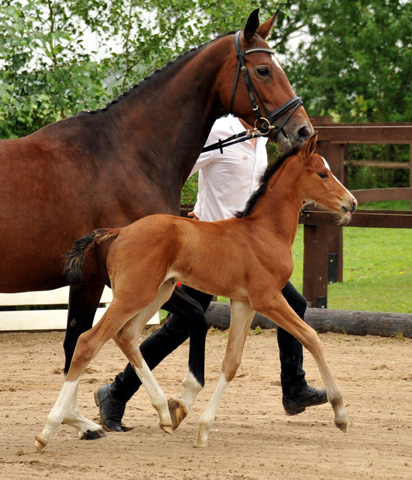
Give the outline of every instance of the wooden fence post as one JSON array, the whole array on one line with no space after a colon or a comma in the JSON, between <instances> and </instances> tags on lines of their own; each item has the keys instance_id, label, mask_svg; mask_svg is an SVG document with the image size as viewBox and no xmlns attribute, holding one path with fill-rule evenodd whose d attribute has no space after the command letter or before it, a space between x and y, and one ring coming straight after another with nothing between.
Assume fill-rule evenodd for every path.
<instances>
[{"instance_id":1,"label":"wooden fence post","mask_svg":"<svg viewBox=\"0 0 412 480\"><path fill-rule=\"evenodd\" d=\"M311 307L322 308L327 308L327 283L342 282L343 278L343 238L342 227L321 225L304 225L304 261L303 284L303 294ZM318 145L318 153L327 160L333 173L340 181L344 182L344 167L345 145L319 140ZM332 124L330 117L311 117L314 127Z\"/></svg>"}]
</instances>

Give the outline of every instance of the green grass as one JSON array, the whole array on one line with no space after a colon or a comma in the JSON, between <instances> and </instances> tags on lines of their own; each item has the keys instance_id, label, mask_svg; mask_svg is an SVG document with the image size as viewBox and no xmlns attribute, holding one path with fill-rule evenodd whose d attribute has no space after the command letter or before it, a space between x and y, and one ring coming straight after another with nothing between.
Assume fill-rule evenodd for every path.
<instances>
[{"instance_id":1,"label":"green grass","mask_svg":"<svg viewBox=\"0 0 412 480\"><path fill-rule=\"evenodd\" d=\"M359 209L383 210L411 210L411 202L408 200L400 200L398 201L372 202L368 203L364 203L359 205Z\"/></svg>"},{"instance_id":2,"label":"green grass","mask_svg":"<svg viewBox=\"0 0 412 480\"><path fill-rule=\"evenodd\" d=\"M343 248L344 259L343 282L329 285L328 290L328 308L336 309L412 313L412 230L406 229L387 229L344 227ZM303 276L303 226L299 226L296 240L293 249L295 268L291 280L298 290L302 292Z\"/></svg>"}]
</instances>

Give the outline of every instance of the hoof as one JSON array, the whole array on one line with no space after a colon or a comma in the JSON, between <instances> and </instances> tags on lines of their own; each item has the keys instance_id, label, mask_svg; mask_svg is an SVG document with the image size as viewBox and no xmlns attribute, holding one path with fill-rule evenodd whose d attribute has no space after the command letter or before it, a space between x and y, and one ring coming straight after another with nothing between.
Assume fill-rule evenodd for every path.
<instances>
[{"instance_id":1,"label":"hoof","mask_svg":"<svg viewBox=\"0 0 412 480\"><path fill-rule=\"evenodd\" d=\"M204 442L197 440L195 444L194 443L194 448L206 448L207 446L207 442L208 441Z\"/></svg>"},{"instance_id":2,"label":"hoof","mask_svg":"<svg viewBox=\"0 0 412 480\"><path fill-rule=\"evenodd\" d=\"M168 400L168 405L173 427L174 430L178 428L181 422L186 418L187 414L187 413L180 401L172 398Z\"/></svg>"},{"instance_id":3,"label":"hoof","mask_svg":"<svg viewBox=\"0 0 412 480\"><path fill-rule=\"evenodd\" d=\"M346 433L347 429L347 423L345 422L341 422L335 421L335 423L336 427L342 431L342 432Z\"/></svg>"},{"instance_id":4,"label":"hoof","mask_svg":"<svg viewBox=\"0 0 412 480\"><path fill-rule=\"evenodd\" d=\"M173 427L169 425L160 425L160 428L164 431L170 435L173 435Z\"/></svg>"},{"instance_id":5,"label":"hoof","mask_svg":"<svg viewBox=\"0 0 412 480\"><path fill-rule=\"evenodd\" d=\"M83 440L96 440L107 436L103 429L99 429L101 430L91 431L87 431L80 436L80 439Z\"/></svg>"},{"instance_id":6,"label":"hoof","mask_svg":"<svg viewBox=\"0 0 412 480\"><path fill-rule=\"evenodd\" d=\"M34 443L37 453L41 453L45 445L41 440L40 441L36 435Z\"/></svg>"}]
</instances>

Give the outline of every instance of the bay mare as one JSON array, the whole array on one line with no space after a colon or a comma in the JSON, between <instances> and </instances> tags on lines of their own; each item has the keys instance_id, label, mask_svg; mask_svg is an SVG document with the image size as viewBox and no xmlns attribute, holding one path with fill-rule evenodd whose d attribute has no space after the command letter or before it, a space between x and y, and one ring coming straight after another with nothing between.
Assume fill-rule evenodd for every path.
<instances>
[{"instance_id":1,"label":"bay mare","mask_svg":"<svg viewBox=\"0 0 412 480\"><path fill-rule=\"evenodd\" d=\"M78 284L81 280L83 260L87 251L93 256L93 247L100 243L111 243L107 259L107 268L113 290L113 300L100 322L90 330L80 336L69 371L57 400L49 415L44 429L34 440L38 452L43 449L58 426L62 423L74 426L82 437L88 431L104 436L101 426L81 416L77 406L77 389L81 374L107 341L113 338L131 364L150 395L152 404L159 414L161 428L170 434L186 415L202 386L189 368L183 383L182 396L168 401L141 355L137 340L144 325L172 293L178 281L194 288L215 295L223 295L231 299L231 324L227 348L218 385L200 421L196 447L205 447L218 405L227 386L234 377L239 366L246 337L256 310L296 337L314 356L326 388L327 395L335 414L335 425L345 432L347 423L342 397L326 362L318 335L293 310L282 295L282 290L293 270L291 248L295 237L300 209L307 202L314 201L334 213L343 222L348 222L357 205L355 198L333 175L326 161L315 152L317 136L313 136L302 151L283 157L274 168L268 168L261 186L239 218L214 222L202 222L161 214L146 217L123 228L97 230L78 241L68 256L66 270L71 283ZM203 331L203 344L207 334Z\"/></svg>"},{"instance_id":2,"label":"bay mare","mask_svg":"<svg viewBox=\"0 0 412 480\"><path fill-rule=\"evenodd\" d=\"M228 112L233 98L233 113L253 125L256 118L242 74L234 90L238 61L235 53L234 36L232 32L185 54L153 74L102 110L83 113L47 126L24 138L0 141L0 217L2 233L0 237L0 291L5 293L54 289L67 285L63 273L63 254L70 249L74 241L92 230L109 225L120 227L152 213L179 214L181 189L202 149L215 120ZM257 104L261 112L273 112L295 96L284 72L271 54L265 41L275 21L275 16L260 25L257 9L249 17L240 40L240 49L251 51L243 60L257 93ZM66 359L65 370L67 374L77 339L81 333L90 328L105 284L109 284L105 266L106 250L104 246L87 259L85 267L85 281L80 288L70 290L67 330L64 345ZM304 144L312 133L312 127L303 107L299 106L280 131L276 138L279 149L285 151ZM166 309L184 316L185 310L181 297L173 296ZM273 123L280 127L291 111L287 112Z\"/></svg>"}]
</instances>

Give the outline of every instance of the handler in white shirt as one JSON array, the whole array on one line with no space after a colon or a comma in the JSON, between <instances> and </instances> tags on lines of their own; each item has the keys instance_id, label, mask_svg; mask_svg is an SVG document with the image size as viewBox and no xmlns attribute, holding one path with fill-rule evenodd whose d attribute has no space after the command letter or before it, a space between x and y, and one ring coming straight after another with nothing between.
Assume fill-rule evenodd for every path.
<instances>
[{"instance_id":1,"label":"handler in white shirt","mask_svg":"<svg viewBox=\"0 0 412 480\"><path fill-rule=\"evenodd\" d=\"M224 147L222 152L218 149L201 154L191 174L199 171L199 183L198 200L190 216L203 221L215 221L234 217L237 211L243 211L250 196L258 187L260 178L267 166L266 137L260 137ZM303 412L307 407L328 402L326 392L312 387L307 384L302 366L303 360L302 345L292 335L278 327L277 336L281 366L282 401L286 414L293 415ZM123 371L118 374L114 382L100 387L97 392L101 420L106 429L119 432L124 430L121 422L127 402L142 384L129 363ZM140 345L141 352L151 370L189 337L188 321L196 314L189 303L182 316L171 314L167 322ZM227 116L216 121L209 136L206 145L214 144L250 127L233 116ZM298 315L303 319L307 304L306 299L288 282L282 292L288 302ZM213 296L183 285L182 289L200 304L204 312L212 301Z\"/></svg>"},{"instance_id":2,"label":"handler in white shirt","mask_svg":"<svg viewBox=\"0 0 412 480\"><path fill-rule=\"evenodd\" d=\"M198 183L198 196L194 211L197 218L204 221L214 221L233 218L237 211L242 211L250 197L258 187L260 179L266 169L268 162L266 147L267 137L260 137L225 147L222 154L218 148L201 154L196 163L190 175L199 172ZM248 127L246 123L242 124L238 118L231 116L219 118L215 123L205 145L210 145L245 131Z\"/></svg>"}]
</instances>

